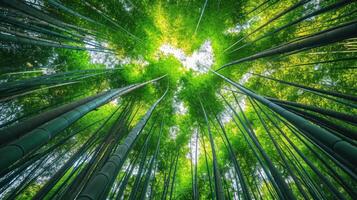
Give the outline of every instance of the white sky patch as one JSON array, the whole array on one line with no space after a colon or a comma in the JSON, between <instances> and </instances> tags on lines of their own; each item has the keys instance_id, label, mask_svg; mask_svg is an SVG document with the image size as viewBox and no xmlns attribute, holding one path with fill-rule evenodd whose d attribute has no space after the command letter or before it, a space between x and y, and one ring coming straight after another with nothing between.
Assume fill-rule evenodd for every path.
<instances>
[{"instance_id":1,"label":"white sky patch","mask_svg":"<svg viewBox=\"0 0 357 200\"><path fill-rule=\"evenodd\" d=\"M129 2L125 0L120 0L120 1L123 5L124 10L128 12L131 12L133 10L133 6L129 0Z\"/></svg>"},{"instance_id":2,"label":"white sky patch","mask_svg":"<svg viewBox=\"0 0 357 200\"><path fill-rule=\"evenodd\" d=\"M258 16L256 16L247 21L243 24L236 24L236 26L234 27L229 28L226 30L224 32L225 35L233 35L233 36L237 35L242 31L247 29L251 27L252 24L260 19L260 17Z\"/></svg>"},{"instance_id":3,"label":"white sky patch","mask_svg":"<svg viewBox=\"0 0 357 200\"><path fill-rule=\"evenodd\" d=\"M231 120L231 115L233 115L233 111L228 107L226 107L224 111L221 113L219 117L222 123L225 124L230 122Z\"/></svg>"},{"instance_id":4,"label":"white sky patch","mask_svg":"<svg viewBox=\"0 0 357 200\"><path fill-rule=\"evenodd\" d=\"M260 189L264 183L263 179L267 179L267 176L264 171L263 168L258 168L260 167L256 168L256 170L254 174L254 177L258 178L257 179L258 188Z\"/></svg>"},{"instance_id":5,"label":"white sky patch","mask_svg":"<svg viewBox=\"0 0 357 200\"><path fill-rule=\"evenodd\" d=\"M118 105L121 101L121 99L119 98L115 98L117 99L112 100L110 103L114 105Z\"/></svg>"},{"instance_id":6,"label":"white sky patch","mask_svg":"<svg viewBox=\"0 0 357 200\"><path fill-rule=\"evenodd\" d=\"M269 76L273 74L276 70L272 69L267 69L269 70L263 70L265 71L261 74L264 76Z\"/></svg>"},{"instance_id":7,"label":"white sky patch","mask_svg":"<svg viewBox=\"0 0 357 200\"><path fill-rule=\"evenodd\" d=\"M251 72L250 74L251 71L247 73L242 76L242 77L239 81L240 84L245 84L247 81L248 83L248 81L252 76Z\"/></svg>"},{"instance_id":8,"label":"white sky patch","mask_svg":"<svg viewBox=\"0 0 357 200\"><path fill-rule=\"evenodd\" d=\"M20 104L18 104L17 100L15 101L4 102L0 104L1 115L0 116L0 125L1 125L7 122L16 118L18 113L22 113L24 109L24 106Z\"/></svg>"},{"instance_id":9,"label":"white sky patch","mask_svg":"<svg viewBox=\"0 0 357 200\"><path fill-rule=\"evenodd\" d=\"M310 1L304 4L303 6L305 10L303 12L304 16L305 15L309 14L321 8L320 4L321 0L314 0ZM315 18L315 16L311 17L306 20L314 20Z\"/></svg>"},{"instance_id":10,"label":"white sky patch","mask_svg":"<svg viewBox=\"0 0 357 200\"><path fill-rule=\"evenodd\" d=\"M238 184L239 189L238 187L237 189L237 182L235 177L235 175L236 177L235 170L232 166L229 166L229 170L225 173L225 177L227 181L228 180L232 181L233 192L234 194L234 199L239 199L239 197L238 193L242 193L242 189L240 185Z\"/></svg>"},{"instance_id":11,"label":"white sky patch","mask_svg":"<svg viewBox=\"0 0 357 200\"><path fill-rule=\"evenodd\" d=\"M169 128L169 134L171 139L175 140L178 134L178 133L180 130L178 126L173 126Z\"/></svg>"},{"instance_id":12,"label":"white sky patch","mask_svg":"<svg viewBox=\"0 0 357 200\"><path fill-rule=\"evenodd\" d=\"M239 83L243 85L244 84L248 82L249 80L249 79L254 75L250 74L254 72L251 70L249 71L242 76L242 77L239 81ZM264 76L269 76L275 72L275 70L273 69L269 69L267 70L266 70L262 73L260 73ZM271 65L269 62L268 65Z\"/></svg>"},{"instance_id":13,"label":"white sky patch","mask_svg":"<svg viewBox=\"0 0 357 200\"><path fill-rule=\"evenodd\" d=\"M319 83L323 85L334 86L338 85L337 84L337 82L332 80L333 79L329 76L324 76L320 81Z\"/></svg>"},{"instance_id":14,"label":"white sky patch","mask_svg":"<svg viewBox=\"0 0 357 200\"><path fill-rule=\"evenodd\" d=\"M128 159L127 161L123 163L123 165L121 169L122 172L127 172L125 171L129 168L127 167L131 167L130 166L131 161Z\"/></svg>"},{"instance_id":15,"label":"white sky patch","mask_svg":"<svg viewBox=\"0 0 357 200\"><path fill-rule=\"evenodd\" d=\"M29 5L41 10L42 10L43 5L44 7L44 3L43 1L33 0L25 0L25 3L29 4Z\"/></svg>"},{"instance_id":16,"label":"white sky patch","mask_svg":"<svg viewBox=\"0 0 357 200\"><path fill-rule=\"evenodd\" d=\"M35 37L40 37L41 35L41 34L34 32L26 30L24 30L25 33L30 36Z\"/></svg>"},{"instance_id":17,"label":"white sky patch","mask_svg":"<svg viewBox=\"0 0 357 200\"><path fill-rule=\"evenodd\" d=\"M143 56L140 55L136 58L126 57L118 58L115 54L104 52L90 51L86 51L89 53L90 57L90 62L93 64L104 64L106 68L107 69L111 69L115 68L116 65L126 65L133 64L137 66L144 67L150 64L149 63L149 62L145 60ZM92 43L98 43L92 38L88 38L88 40ZM106 43L101 43L102 46L106 47L110 46ZM93 48L93 47L87 44L86 43L86 48Z\"/></svg>"},{"instance_id":18,"label":"white sky patch","mask_svg":"<svg viewBox=\"0 0 357 200\"><path fill-rule=\"evenodd\" d=\"M105 65L107 69L112 69L116 66L115 65L121 64L121 63L114 54L104 52L92 51L87 51L90 56L90 60L92 64L103 64ZM86 39L92 43L99 43L96 41L92 38L90 38ZM92 48L94 47L86 43L85 47L88 48ZM108 47L108 44L106 43L102 43L100 44L104 47Z\"/></svg>"},{"instance_id":19,"label":"white sky patch","mask_svg":"<svg viewBox=\"0 0 357 200\"><path fill-rule=\"evenodd\" d=\"M314 64L314 69L315 71L320 69L321 67L321 65L320 64L316 64L315 66Z\"/></svg>"},{"instance_id":20,"label":"white sky patch","mask_svg":"<svg viewBox=\"0 0 357 200\"><path fill-rule=\"evenodd\" d=\"M56 72L56 70L52 68L43 68L42 71L43 75L49 75L57 73Z\"/></svg>"},{"instance_id":21,"label":"white sky patch","mask_svg":"<svg viewBox=\"0 0 357 200\"><path fill-rule=\"evenodd\" d=\"M177 114L181 115L185 115L186 114L188 110L186 106L185 106L183 101L179 100L177 96L174 96L173 103L174 112Z\"/></svg>"},{"instance_id":22,"label":"white sky patch","mask_svg":"<svg viewBox=\"0 0 357 200\"><path fill-rule=\"evenodd\" d=\"M42 184L44 183L51 178L56 171L63 166L63 165L70 157L75 152L69 151L71 152L67 154L62 157L61 157L60 153L55 153L50 156L49 157L43 164L40 169L39 169L34 172L30 172L38 175L41 174L36 180L37 183ZM41 170L45 168L47 168L45 172L44 174ZM58 163L54 165L53 163Z\"/></svg>"},{"instance_id":23,"label":"white sky patch","mask_svg":"<svg viewBox=\"0 0 357 200\"><path fill-rule=\"evenodd\" d=\"M178 81L177 84L178 86L174 93L173 101L172 106L174 110L174 113L179 115L183 115L187 114L188 110L187 106L185 106L184 102L180 100L177 94L180 93L183 87L183 83Z\"/></svg>"},{"instance_id":24,"label":"white sky patch","mask_svg":"<svg viewBox=\"0 0 357 200\"><path fill-rule=\"evenodd\" d=\"M179 86L178 84L176 92L178 93L182 91L183 87L183 83L181 82L179 82Z\"/></svg>"},{"instance_id":25,"label":"white sky patch","mask_svg":"<svg viewBox=\"0 0 357 200\"><path fill-rule=\"evenodd\" d=\"M90 55L90 60L92 64L104 64L107 69L112 69L117 65L122 63L115 57L115 55L108 53L92 51L88 51Z\"/></svg>"},{"instance_id":26,"label":"white sky patch","mask_svg":"<svg viewBox=\"0 0 357 200\"><path fill-rule=\"evenodd\" d=\"M198 128L193 128L191 137L188 145L190 150L186 156L188 159L192 159L193 164L196 165L198 161L200 153L200 147L199 138L198 134L199 132ZM196 155L196 144L197 146L197 158Z\"/></svg>"},{"instance_id":27,"label":"white sky patch","mask_svg":"<svg viewBox=\"0 0 357 200\"><path fill-rule=\"evenodd\" d=\"M174 103L175 112L181 115L185 115L187 112L187 108L184 104L183 101L177 101L175 105Z\"/></svg>"},{"instance_id":28,"label":"white sky patch","mask_svg":"<svg viewBox=\"0 0 357 200\"><path fill-rule=\"evenodd\" d=\"M246 100L245 96L241 96L241 97L238 96L237 98L238 102L242 109L244 111L246 107Z\"/></svg>"},{"instance_id":29,"label":"white sky patch","mask_svg":"<svg viewBox=\"0 0 357 200\"><path fill-rule=\"evenodd\" d=\"M233 111L227 105L219 116L220 119L223 124L225 124L231 122L232 118L234 115ZM246 96L241 94L236 93L236 96L239 104L243 110L244 111L246 107ZM232 92L230 91L239 90L231 86L229 86L222 90L222 95L226 96L228 95L232 95ZM235 100L228 100L227 98L227 100L237 112L239 112L239 108ZM222 102L224 100L219 96L219 98Z\"/></svg>"},{"instance_id":30,"label":"white sky patch","mask_svg":"<svg viewBox=\"0 0 357 200\"><path fill-rule=\"evenodd\" d=\"M298 95L302 95L304 92L304 90L300 89L298 89L297 92Z\"/></svg>"},{"instance_id":31,"label":"white sky patch","mask_svg":"<svg viewBox=\"0 0 357 200\"><path fill-rule=\"evenodd\" d=\"M104 64L107 70L108 69L113 69L116 65L123 64L128 64L128 59L126 58L121 59L119 60L116 55L111 53L105 52L91 51L87 51L90 56L90 62L93 64ZM90 37L86 38L90 43L94 43L94 44L98 43L94 38ZM104 47L108 47L109 46L107 43L103 42L99 44ZM88 48L92 48L94 47L88 44L85 44L85 47ZM129 63L131 61L129 58Z\"/></svg>"},{"instance_id":32,"label":"white sky patch","mask_svg":"<svg viewBox=\"0 0 357 200\"><path fill-rule=\"evenodd\" d=\"M125 58L129 61L129 63L142 67L146 67L145 66L149 65L149 62L145 60L142 56L140 56L136 59L129 58Z\"/></svg>"},{"instance_id":33,"label":"white sky patch","mask_svg":"<svg viewBox=\"0 0 357 200\"><path fill-rule=\"evenodd\" d=\"M180 61L185 68L187 69L191 69L196 72L200 74L205 73L207 73L209 69L213 65L214 61L213 49L210 40L206 40L201 46L198 50L194 51L192 55L188 56L184 53L182 49L176 48L169 44L164 44L159 48L160 52L162 52L164 56L168 56L171 55Z\"/></svg>"},{"instance_id":34,"label":"white sky patch","mask_svg":"<svg viewBox=\"0 0 357 200\"><path fill-rule=\"evenodd\" d=\"M41 67L45 67L42 69L42 73L45 75L49 75L57 73L56 72L56 67L59 66L54 64L57 59L58 59L59 55L57 53L53 53L48 59L46 66L42 66L42 64L40 64Z\"/></svg>"}]
</instances>

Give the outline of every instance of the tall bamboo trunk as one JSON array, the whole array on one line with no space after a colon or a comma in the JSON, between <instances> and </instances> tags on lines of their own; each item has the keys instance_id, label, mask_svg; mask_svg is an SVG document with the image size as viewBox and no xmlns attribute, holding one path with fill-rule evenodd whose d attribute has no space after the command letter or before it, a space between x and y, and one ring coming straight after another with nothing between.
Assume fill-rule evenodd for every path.
<instances>
[{"instance_id":1,"label":"tall bamboo trunk","mask_svg":"<svg viewBox=\"0 0 357 200\"><path fill-rule=\"evenodd\" d=\"M225 64L220 68L218 70L234 65L248 61L252 61L257 59L271 56L276 55L280 55L286 53L292 52L298 50L318 47L344 40L350 38L357 37L357 22L353 21L344 25L337 27L339 28L334 28L327 30L325 30L313 35L294 42L289 43L281 45L277 47L269 49L253 55L233 61L229 63Z\"/></svg>"},{"instance_id":2,"label":"tall bamboo trunk","mask_svg":"<svg viewBox=\"0 0 357 200\"><path fill-rule=\"evenodd\" d=\"M1 130L0 131L0 145L3 145L8 143L24 135L30 131L47 122L73 109L77 107L87 103L95 99L108 93L109 92L104 92L99 94L88 97L84 99L79 100L75 102L69 103L65 105L55 108L45 112L13 125Z\"/></svg>"},{"instance_id":3,"label":"tall bamboo trunk","mask_svg":"<svg viewBox=\"0 0 357 200\"><path fill-rule=\"evenodd\" d=\"M202 111L204 115L204 118L206 123L209 136L211 148L212 150L213 168L215 184L215 191L216 199L219 200L224 200L225 198L225 197L221 180L221 176L218 168L218 164L216 156L215 146L212 134L210 128L209 123L206 112L202 103L200 99L200 103Z\"/></svg>"},{"instance_id":4,"label":"tall bamboo trunk","mask_svg":"<svg viewBox=\"0 0 357 200\"><path fill-rule=\"evenodd\" d=\"M79 200L92 199L97 199L105 197L112 183L113 179L117 174L123 163L128 153L131 149L134 143L141 132L145 126L147 122L151 116L154 110L164 97L166 95L167 91L166 91L163 96L158 99L149 109L144 116L130 132L124 140L123 143L118 146L115 152L111 155L98 173L94 175L94 176L87 184L78 197Z\"/></svg>"}]
</instances>

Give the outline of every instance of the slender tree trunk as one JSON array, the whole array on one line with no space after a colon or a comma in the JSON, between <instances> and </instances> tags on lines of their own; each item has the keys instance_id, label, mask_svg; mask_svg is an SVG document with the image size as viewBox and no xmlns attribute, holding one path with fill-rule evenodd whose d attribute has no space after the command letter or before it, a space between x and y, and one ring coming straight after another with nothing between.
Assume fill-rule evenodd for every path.
<instances>
[{"instance_id":1,"label":"slender tree trunk","mask_svg":"<svg viewBox=\"0 0 357 200\"><path fill-rule=\"evenodd\" d=\"M0 144L3 145L20 137L24 135L28 132L45 123L73 109L93 100L108 93L109 92L105 92L95 95L61 106L42 113L26 120L8 127L4 129L0 130Z\"/></svg>"},{"instance_id":2,"label":"slender tree trunk","mask_svg":"<svg viewBox=\"0 0 357 200\"><path fill-rule=\"evenodd\" d=\"M178 161L180 152L178 149L177 152L175 164L173 175L173 179L171 185L170 193L169 198L169 200L172 200L173 196L174 187L175 183L177 169Z\"/></svg>"},{"instance_id":3,"label":"slender tree trunk","mask_svg":"<svg viewBox=\"0 0 357 200\"><path fill-rule=\"evenodd\" d=\"M332 122L322 117L303 111L293 107L290 107L282 105L282 107L312 122L328 130L336 135L353 144L354 142L355 141L352 141L357 139L357 132L344 126L339 126L341 125Z\"/></svg>"},{"instance_id":4,"label":"slender tree trunk","mask_svg":"<svg viewBox=\"0 0 357 200\"><path fill-rule=\"evenodd\" d=\"M264 1L260 4L251 10L252 11L246 12L248 13L244 15L248 15L259 9L259 8L263 6L271 0L266 0Z\"/></svg>"},{"instance_id":5,"label":"slender tree trunk","mask_svg":"<svg viewBox=\"0 0 357 200\"><path fill-rule=\"evenodd\" d=\"M332 91L327 91L322 89L318 89L307 86L306 86L299 84L282 80L257 74L252 73L252 75L253 75L270 80L283 84L299 88L309 91L315 92L328 95L331 96L341 98L352 101L357 102L357 97L352 95L344 94Z\"/></svg>"},{"instance_id":6,"label":"slender tree trunk","mask_svg":"<svg viewBox=\"0 0 357 200\"><path fill-rule=\"evenodd\" d=\"M277 151L284 164L283 167L287 169L288 172L292 178L294 180L295 184L300 192L306 200L309 199L309 198L303 189L300 183L289 165L287 160L283 154L281 149L279 145L275 140L270 132L268 127L265 123L263 119L255 107L253 101L249 98L248 98L252 106L260 121L273 144ZM260 110L262 111L261 108Z\"/></svg>"},{"instance_id":7,"label":"slender tree trunk","mask_svg":"<svg viewBox=\"0 0 357 200\"><path fill-rule=\"evenodd\" d=\"M347 39L349 38L356 37L357 33L357 21L352 22L336 28L322 31L316 34L288 44L284 44L280 46L266 50L248 57L242 58L226 64L217 70L219 70L234 65L248 61L252 61L257 59L271 56L276 55L280 55L284 53L288 53L293 51L302 49L307 48L323 46L329 44Z\"/></svg>"},{"instance_id":8,"label":"slender tree trunk","mask_svg":"<svg viewBox=\"0 0 357 200\"><path fill-rule=\"evenodd\" d=\"M327 151L330 155L338 160L344 164L348 168L354 171L357 164L357 160L355 159L357 156L357 148L349 143L329 132L311 123L305 119L289 111L253 92L238 84L218 73L214 71L211 71L249 96L263 104L286 119L291 123L298 128L303 131L303 133L316 142L323 149Z\"/></svg>"},{"instance_id":9,"label":"slender tree trunk","mask_svg":"<svg viewBox=\"0 0 357 200\"><path fill-rule=\"evenodd\" d=\"M151 117L152 113L158 104L159 104L166 94L167 90L163 96L158 99L150 108L145 115L129 133L127 137L124 140L122 144L120 144L113 154L109 157L107 161L99 172L91 179L83 190L79 195L78 199L96 199L104 197L107 193L112 183L113 179L116 175L121 167L128 153L131 149L134 143L149 119Z\"/></svg>"},{"instance_id":10,"label":"slender tree trunk","mask_svg":"<svg viewBox=\"0 0 357 200\"><path fill-rule=\"evenodd\" d=\"M357 124L357 116L351 115L346 113L338 112L333 110L321 108L309 105L306 105L299 103L288 101L281 100L273 98L267 97L265 97L265 98L278 104L281 106L288 105L289 107L292 106L296 108L300 108L305 110L312 111L318 113L322 115L333 117L333 118L338 119L345 122L350 122L356 124Z\"/></svg>"},{"instance_id":11,"label":"slender tree trunk","mask_svg":"<svg viewBox=\"0 0 357 200\"><path fill-rule=\"evenodd\" d=\"M137 195L139 194L139 187L143 173L145 164L147 160L148 148L148 142L150 141L151 137L151 130L149 133L149 139L145 142L144 147L145 145L144 151L141 158L140 157L140 162L138 171L135 177L135 180L133 185L131 189L130 195L129 195L128 199L131 200L137 199L136 196Z\"/></svg>"},{"instance_id":12,"label":"slender tree trunk","mask_svg":"<svg viewBox=\"0 0 357 200\"><path fill-rule=\"evenodd\" d=\"M281 27L269 32L258 38L238 48L241 49L246 46L248 46L260 40L269 36L271 36L285 29L301 22L305 20L318 15L332 10L337 9L346 5L353 2L353 0L341 0L341 1L317 10L309 14L303 16ZM238 50L238 49L233 50L235 51Z\"/></svg>"},{"instance_id":13,"label":"slender tree trunk","mask_svg":"<svg viewBox=\"0 0 357 200\"><path fill-rule=\"evenodd\" d=\"M234 165L234 167L238 176L240 184L242 188L243 194L244 199L248 199L247 200L251 199L248 189L248 187L245 181L238 161L235 157L233 153L233 148L227 136L226 132L222 123L217 116L215 116L218 123L223 133L223 135L228 145L228 150L231 156L231 159ZM237 189L239 188L237 185Z\"/></svg>"},{"instance_id":14,"label":"slender tree trunk","mask_svg":"<svg viewBox=\"0 0 357 200\"><path fill-rule=\"evenodd\" d=\"M128 173L126 173L123 180L120 184L120 186L117 195L116 200L120 200L123 196L124 198L124 192L131 176L135 168L136 164L139 160L140 156L144 151L146 147L147 146L143 145L142 146L138 154L135 156L133 157L135 158L133 162L132 160L132 163ZM150 138L149 136L151 135L147 134L146 138L144 143L147 143Z\"/></svg>"},{"instance_id":15,"label":"slender tree trunk","mask_svg":"<svg viewBox=\"0 0 357 200\"><path fill-rule=\"evenodd\" d=\"M29 153L33 150L38 149L41 145L45 144L52 138L86 114L95 109L105 104L113 99L125 94L131 91L141 87L159 79L156 79L140 84L133 85L118 89L112 90L104 95L97 98L80 106L73 110L65 113L58 117L34 129L23 137L15 141L4 147L0 148L0 155L9 155L0 160L0 171L2 171L23 157ZM161 79L162 77L158 78Z\"/></svg>"},{"instance_id":16,"label":"slender tree trunk","mask_svg":"<svg viewBox=\"0 0 357 200\"><path fill-rule=\"evenodd\" d=\"M263 157L266 162L271 173L283 195L284 199L290 199L288 200L295 199L295 198L292 192L289 188L283 177L279 171L276 168L272 162L270 158L262 147L252 128L248 125L250 124L248 122L247 125L250 131L246 131L259 151ZM247 121L247 119L235 96L234 95L237 104L242 114L244 119ZM242 125L244 126L244 123L240 120Z\"/></svg>"},{"instance_id":17,"label":"slender tree trunk","mask_svg":"<svg viewBox=\"0 0 357 200\"><path fill-rule=\"evenodd\" d=\"M49 0L48 2L55 7L68 13L75 16L81 18L79 19L83 19L87 21L98 25L103 25L89 18L84 16L69 8L63 5L60 1L56 0Z\"/></svg>"},{"instance_id":18,"label":"slender tree trunk","mask_svg":"<svg viewBox=\"0 0 357 200\"><path fill-rule=\"evenodd\" d=\"M311 0L300 0L300 1L293 5L289 7L283 11L279 13L259 27L242 38L226 49L224 50L226 51L228 50L237 44L241 41L247 38L255 33L259 31L274 21L278 19L288 13L292 11L306 3L310 1Z\"/></svg>"},{"instance_id":19,"label":"slender tree trunk","mask_svg":"<svg viewBox=\"0 0 357 200\"><path fill-rule=\"evenodd\" d=\"M221 176L219 171L218 166L216 155L215 146L214 142L210 128L208 119L206 113L206 112L201 101L200 99L200 102L202 110L202 111L204 115L209 135L212 152L213 166L214 177L215 183L215 191L216 199L219 200L224 200L225 198L222 184L221 180Z\"/></svg>"},{"instance_id":20,"label":"slender tree trunk","mask_svg":"<svg viewBox=\"0 0 357 200\"><path fill-rule=\"evenodd\" d=\"M274 121L270 120L277 129L281 134L288 142L299 155L318 176L326 186L330 189L338 199L345 199L342 195L332 184L313 164L309 159L307 159L305 155L297 148L286 134L279 128L278 127ZM303 140L294 132L296 131L291 130L294 135L298 137L302 142ZM270 118L267 114L266 117Z\"/></svg>"},{"instance_id":21,"label":"slender tree trunk","mask_svg":"<svg viewBox=\"0 0 357 200\"><path fill-rule=\"evenodd\" d=\"M203 132L202 133L202 144L204 151L205 158L205 162L207 173L208 178L209 182L209 186L211 195L211 199L214 200L215 198L214 192L212 184L211 173L209 168L207 155L206 146L205 144Z\"/></svg>"},{"instance_id":22,"label":"slender tree trunk","mask_svg":"<svg viewBox=\"0 0 357 200\"><path fill-rule=\"evenodd\" d=\"M153 169L155 161L156 162L158 154L160 150L160 142L163 130L163 120L161 123L159 137L156 147L155 152L150 162L147 173L146 172L146 177L144 181L143 190L141 194L140 199L143 200L146 198L146 195L150 180L151 180L151 176Z\"/></svg>"}]
</instances>

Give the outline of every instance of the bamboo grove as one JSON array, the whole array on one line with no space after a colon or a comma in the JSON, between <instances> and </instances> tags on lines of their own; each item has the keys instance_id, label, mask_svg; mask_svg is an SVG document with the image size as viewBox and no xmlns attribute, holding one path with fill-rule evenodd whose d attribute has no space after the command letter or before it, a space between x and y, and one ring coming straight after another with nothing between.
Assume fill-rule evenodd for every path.
<instances>
[{"instance_id":1,"label":"bamboo grove","mask_svg":"<svg viewBox=\"0 0 357 200\"><path fill-rule=\"evenodd\" d=\"M117 200L172 199L231 199L238 200L267 199L357 199L357 20L357 1L348 0L151 0L0 0L0 199L73 199L86 200L109 199Z\"/></svg>"}]
</instances>

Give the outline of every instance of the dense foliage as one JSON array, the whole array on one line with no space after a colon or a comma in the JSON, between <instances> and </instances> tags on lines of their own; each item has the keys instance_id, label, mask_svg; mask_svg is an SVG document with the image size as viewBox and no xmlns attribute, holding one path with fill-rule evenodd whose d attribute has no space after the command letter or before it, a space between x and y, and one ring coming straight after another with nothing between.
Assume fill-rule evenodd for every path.
<instances>
[{"instance_id":1,"label":"dense foliage","mask_svg":"<svg viewBox=\"0 0 357 200\"><path fill-rule=\"evenodd\" d=\"M79 0L0 0L0 199L290 199L356 199L357 133L357 53L357 3L352 0L215 0Z\"/></svg>"}]
</instances>

